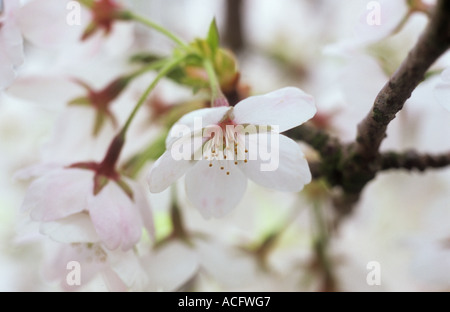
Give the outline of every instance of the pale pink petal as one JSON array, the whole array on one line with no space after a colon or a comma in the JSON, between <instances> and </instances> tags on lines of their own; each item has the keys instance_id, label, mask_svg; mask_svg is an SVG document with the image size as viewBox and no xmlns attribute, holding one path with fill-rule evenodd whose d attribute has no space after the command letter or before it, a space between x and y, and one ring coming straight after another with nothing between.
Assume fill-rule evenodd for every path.
<instances>
[{"instance_id":1,"label":"pale pink petal","mask_svg":"<svg viewBox=\"0 0 450 312\"><path fill-rule=\"evenodd\" d=\"M125 251L133 247L140 239L142 231L142 223L140 218L138 209L135 204L115 182L109 181L107 185L95 196L93 194L88 197L88 209L95 228L100 238L107 248L112 250L121 246L121 249Z\"/></svg>"},{"instance_id":2,"label":"pale pink petal","mask_svg":"<svg viewBox=\"0 0 450 312\"><path fill-rule=\"evenodd\" d=\"M0 89L7 87L12 83L15 77L15 67L21 65L24 59L23 46L23 40L19 29L15 21L15 15L18 8L18 1L9 1L4 4L4 11L0 16Z\"/></svg>"},{"instance_id":3,"label":"pale pink petal","mask_svg":"<svg viewBox=\"0 0 450 312\"><path fill-rule=\"evenodd\" d=\"M112 292L126 292L128 289L125 283L124 282L117 273L110 268L106 267L101 273L102 278L105 283L108 290Z\"/></svg>"},{"instance_id":4,"label":"pale pink petal","mask_svg":"<svg viewBox=\"0 0 450 312\"><path fill-rule=\"evenodd\" d=\"M442 72L440 76L442 80L446 82L450 82L450 67L447 68Z\"/></svg>"},{"instance_id":5,"label":"pale pink petal","mask_svg":"<svg viewBox=\"0 0 450 312\"><path fill-rule=\"evenodd\" d=\"M0 40L1 44L0 48L8 60L12 65L17 66L22 64L24 59L23 42L22 36L19 28L13 19L10 19L3 23L0 29Z\"/></svg>"},{"instance_id":6,"label":"pale pink petal","mask_svg":"<svg viewBox=\"0 0 450 312\"><path fill-rule=\"evenodd\" d=\"M40 232L58 242L65 243L80 243L84 242L89 243L98 242L99 238L92 223L91 219L87 213L83 212L69 216L63 219L51 222L43 222L40 226Z\"/></svg>"},{"instance_id":7,"label":"pale pink petal","mask_svg":"<svg viewBox=\"0 0 450 312\"><path fill-rule=\"evenodd\" d=\"M434 93L435 97L439 104L449 111L450 111L450 83L440 83L438 84L437 84L434 90Z\"/></svg>"},{"instance_id":8,"label":"pale pink petal","mask_svg":"<svg viewBox=\"0 0 450 312\"><path fill-rule=\"evenodd\" d=\"M109 145L117 130L110 121L106 121L99 134L95 137L92 136L95 120L95 110L89 107L70 106L64 109L58 117L50 138L43 145L41 151L42 159L47 162L59 162L69 164L86 161L100 161L102 160Z\"/></svg>"},{"instance_id":9,"label":"pale pink petal","mask_svg":"<svg viewBox=\"0 0 450 312\"><path fill-rule=\"evenodd\" d=\"M15 76L15 72L11 64L5 63L3 61L2 57L0 56L0 83L0 90L1 90L11 85L14 80Z\"/></svg>"},{"instance_id":10,"label":"pale pink petal","mask_svg":"<svg viewBox=\"0 0 450 312\"><path fill-rule=\"evenodd\" d=\"M238 124L270 125L279 127L279 133L297 126L312 118L316 114L316 109L313 97L294 87L287 87L269 93L264 95L254 96L245 99L237 104L234 108L234 121Z\"/></svg>"},{"instance_id":11,"label":"pale pink petal","mask_svg":"<svg viewBox=\"0 0 450 312\"><path fill-rule=\"evenodd\" d=\"M187 114L182 117L175 123L166 139L166 147L169 148L175 140L179 138L189 132L196 132L208 126L217 124L223 119L225 115L230 109L230 107L217 107L215 108L206 108L193 111Z\"/></svg>"},{"instance_id":12,"label":"pale pink petal","mask_svg":"<svg viewBox=\"0 0 450 312\"><path fill-rule=\"evenodd\" d=\"M369 43L374 42L389 36L393 32L407 12L408 8L405 1L379 0L375 1L360 1L363 5L361 9L361 14L358 22L355 28L356 39L362 43Z\"/></svg>"},{"instance_id":13,"label":"pale pink petal","mask_svg":"<svg viewBox=\"0 0 450 312\"><path fill-rule=\"evenodd\" d=\"M43 273L45 279L52 280L59 280L62 288L66 291L75 291L86 285L102 271L107 267L106 254L98 244L89 245L87 244L66 244L52 243L46 251L47 257L50 253L50 260L44 264ZM71 279L69 273L74 271L79 263L80 271L80 285L73 283L68 283Z\"/></svg>"},{"instance_id":14,"label":"pale pink petal","mask_svg":"<svg viewBox=\"0 0 450 312\"><path fill-rule=\"evenodd\" d=\"M36 178L44 175L50 171L57 169L61 169L64 165L60 163L45 163L43 164L38 164L30 166L27 167L19 170L13 175L13 180L27 180L32 178Z\"/></svg>"},{"instance_id":15,"label":"pale pink petal","mask_svg":"<svg viewBox=\"0 0 450 312\"><path fill-rule=\"evenodd\" d=\"M197 272L199 268L198 258L195 251L187 245L176 241L172 241L167 244L162 246L153 253L144 259L149 277L150 277L149 282L148 291L176 291L190 280ZM160 273L164 271L164 275Z\"/></svg>"},{"instance_id":16,"label":"pale pink petal","mask_svg":"<svg viewBox=\"0 0 450 312\"><path fill-rule=\"evenodd\" d=\"M52 75L48 76L39 76L35 75L35 76L20 77L15 80L14 84L7 89L8 94L18 98L26 100L34 104L36 104L49 109L60 109L66 106L69 101L86 93L84 89L69 79L69 77L64 77Z\"/></svg>"},{"instance_id":17,"label":"pale pink petal","mask_svg":"<svg viewBox=\"0 0 450 312\"><path fill-rule=\"evenodd\" d=\"M125 252L120 250L116 250L108 253L108 261L112 270L116 273L117 276L122 282L128 290L136 291L140 291L145 290L145 287L148 283L149 277L144 269L143 265L146 267L151 264L145 262L141 262L140 255L137 254L132 250ZM149 278L154 278L154 275Z\"/></svg>"},{"instance_id":18,"label":"pale pink petal","mask_svg":"<svg viewBox=\"0 0 450 312\"><path fill-rule=\"evenodd\" d=\"M3 3L3 7L2 5L3 12L0 16L0 22L3 22L4 19L12 14L15 15L16 11L20 8L20 0L4 0Z\"/></svg>"},{"instance_id":19,"label":"pale pink petal","mask_svg":"<svg viewBox=\"0 0 450 312\"><path fill-rule=\"evenodd\" d=\"M69 1L59 0L35 0L29 2L21 8L18 18L18 22L26 39L27 39L35 45L40 47L49 48L63 48L68 44L72 44L78 42L85 27L89 22L91 18L91 14L81 6L79 25L68 22L72 14L76 13L74 9L68 10L67 5Z\"/></svg>"},{"instance_id":20,"label":"pale pink petal","mask_svg":"<svg viewBox=\"0 0 450 312\"><path fill-rule=\"evenodd\" d=\"M249 254L213 240L196 240L195 246L199 255L199 259L201 267L204 270L218 282L223 286L237 288L235 287L243 288L251 284L260 273L255 257L251 257Z\"/></svg>"},{"instance_id":21,"label":"pale pink petal","mask_svg":"<svg viewBox=\"0 0 450 312\"><path fill-rule=\"evenodd\" d=\"M240 161L239 167L245 174L249 178L255 182L265 187L281 191L296 192L301 190L304 185L311 182L311 175L308 164L302 151L297 143L284 135L274 134L268 135L261 133L247 136L249 145L249 152L255 149L256 158L252 159L250 158L247 163Z\"/></svg>"},{"instance_id":22,"label":"pale pink petal","mask_svg":"<svg viewBox=\"0 0 450 312\"><path fill-rule=\"evenodd\" d=\"M247 179L243 173L235 166L233 161L213 161L213 166L209 167L209 161L204 160L198 162L186 175L185 179L187 196L195 207L198 209L204 218L208 219L212 217L219 218L228 214L241 200L245 192L247 184ZM219 168L223 166L223 171Z\"/></svg>"},{"instance_id":23,"label":"pale pink petal","mask_svg":"<svg viewBox=\"0 0 450 312\"><path fill-rule=\"evenodd\" d=\"M26 193L22 206L22 210L29 211L32 219L38 221L52 221L60 219L85 210L87 209L86 195L93 192L93 183L92 179L93 175L91 171L78 169L58 169L49 172L43 176L33 181L30 185Z\"/></svg>"},{"instance_id":24,"label":"pale pink petal","mask_svg":"<svg viewBox=\"0 0 450 312\"><path fill-rule=\"evenodd\" d=\"M147 179L151 193L157 193L161 192L171 185L174 182L183 176L188 169L195 163L187 160L175 160L172 155L170 151L166 151L154 164L150 170L148 174Z\"/></svg>"},{"instance_id":25,"label":"pale pink petal","mask_svg":"<svg viewBox=\"0 0 450 312\"><path fill-rule=\"evenodd\" d=\"M135 26L133 23L127 22L114 22L111 33L106 37L102 32L97 35L101 36L98 41L102 46L102 55L106 54L110 57L116 57L121 56L127 52L132 45L134 40Z\"/></svg>"},{"instance_id":26,"label":"pale pink petal","mask_svg":"<svg viewBox=\"0 0 450 312\"><path fill-rule=\"evenodd\" d=\"M140 185L133 181L129 179L125 179L126 183L129 185L133 192L134 198L135 203L140 215L144 227L147 231L149 235L154 236L154 224L152 212L148 201Z\"/></svg>"}]
</instances>

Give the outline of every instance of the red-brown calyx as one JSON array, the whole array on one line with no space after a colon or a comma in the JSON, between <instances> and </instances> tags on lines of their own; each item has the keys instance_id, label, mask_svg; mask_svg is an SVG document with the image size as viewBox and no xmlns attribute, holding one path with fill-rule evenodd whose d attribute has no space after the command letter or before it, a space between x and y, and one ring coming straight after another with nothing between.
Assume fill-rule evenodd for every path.
<instances>
[{"instance_id":1,"label":"red-brown calyx","mask_svg":"<svg viewBox=\"0 0 450 312\"><path fill-rule=\"evenodd\" d=\"M107 86L100 90L94 90L86 83L78 79L74 79L75 82L85 88L87 92L85 96L74 99L68 104L75 105L89 105L93 107L97 111L97 115L96 122L94 128L94 135L98 134L103 124L105 117L109 118L115 127L117 126L117 122L115 118L110 109L111 103L118 97L128 84L131 80L130 77L124 76L115 79L107 85Z\"/></svg>"},{"instance_id":2,"label":"red-brown calyx","mask_svg":"<svg viewBox=\"0 0 450 312\"><path fill-rule=\"evenodd\" d=\"M105 35L107 35L111 32L113 23L117 20L121 20L125 19L121 6L117 4L114 0L98 0L93 3L91 8L92 16L92 20L84 32L82 36L81 40L86 40L96 32L101 29L103 30Z\"/></svg>"},{"instance_id":3,"label":"red-brown calyx","mask_svg":"<svg viewBox=\"0 0 450 312\"><path fill-rule=\"evenodd\" d=\"M118 184L127 195L133 200L133 194L131 190L116 169L116 165L123 147L125 141L124 136L121 131L112 141L104 158L101 162L80 162L72 164L67 168L72 168L85 169L90 170L94 172L94 187L93 191L94 195L97 195L109 181L113 181Z\"/></svg>"}]
</instances>

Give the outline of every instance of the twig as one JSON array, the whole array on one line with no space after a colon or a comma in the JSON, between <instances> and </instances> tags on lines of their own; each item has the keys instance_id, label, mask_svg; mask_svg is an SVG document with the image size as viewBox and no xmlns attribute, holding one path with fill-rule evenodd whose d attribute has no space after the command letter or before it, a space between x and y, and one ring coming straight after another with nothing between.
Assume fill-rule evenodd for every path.
<instances>
[{"instance_id":1,"label":"twig","mask_svg":"<svg viewBox=\"0 0 450 312\"><path fill-rule=\"evenodd\" d=\"M437 4L431 17L431 20L415 46L409 53L407 57L395 73L389 80L379 93L371 110L365 118L358 126L358 130L356 142L356 152L369 161L377 156L380 144L386 136L386 130L389 123L402 108L407 99L410 97L412 92L424 78L425 73L428 69L448 48L450 44L450 1L444 0L440 0Z\"/></svg>"},{"instance_id":2,"label":"twig","mask_svg":"<svg viewBox=\"0 0 450 312\"><path fill-rule=\"evenodd\" d=\"M243 49L244 45L243 33L242 28L242 0L226 0L226 18L225 41L227 46L232 50L236 52Z\"/></svg>"},{"instance_id":3,"label":"twig","mask_svg":"<svg viewBox=\"0 0 450 312\"><path fill-rule=\"evenodd\" d=\"M424 171L431 168L442 168L450 165L450 152L443 154L434 155L426 154L420 154L412 150L401 153L395 152L386 152L381 154L381 170L399 169Z\"/></svg>"}]
</instances>

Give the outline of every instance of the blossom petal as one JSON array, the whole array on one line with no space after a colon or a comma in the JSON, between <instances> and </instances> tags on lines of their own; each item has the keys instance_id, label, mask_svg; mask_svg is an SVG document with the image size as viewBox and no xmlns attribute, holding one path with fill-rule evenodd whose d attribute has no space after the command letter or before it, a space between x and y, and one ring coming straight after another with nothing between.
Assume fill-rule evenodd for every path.
<instances>
[{"instance_id":1,"label":"blossom petal","mask_svg":"<svg viewBox=\"0 0 450 312\"><path fill-rule=\"evenodd\" d=\"M74 291L90 284L100 272L107 268L108 263L102 259L106 255L99 244L90 245L86 244L69 244L51 243L46 250L45 254L48 259L49 260L44 262L43 273L44 278L50 280L60 280L60 286L66 291ZM80 275L81 285L67 283L68 264L70 264L75 261L78 262L81 268Z\"/></svg>"},{"instance_id":2,"label":"blossom petal","mask_svg":"<svg viewBox=\"0 0 450 312\"><path fill-rule=\"evenodd\" d=\"M368 2L366 6L362 8L360 17L357 24L355 26L355 41L360 42L360 44L369 44L380 40L390 35L401 21L408 11L408 7L406 3L402 1L380 0L374 2Z\"/></svg>"},{"instance_id":3,"label":"blossom petal","mask_svg":"<svg viewBox=\"0 0 450 312\"><path fill-rule=\"evenodd\" d=\"M35 180L31 183L27 191L21 208L26 211L30 211L30 215L33 220L40 221L54 221L82 211L86 209L86 194L93 191L92 173L86 170L74 169L60 169L54 170Z\"/></svg>"},{"instance_id":4,"label":"blossom petal","mask_svg":"<svg viewBox=\"0 0 450 312\"><path fill-rule=\"evenodd\" d=\"M16 75L14 70L11 64L5 63L7 64L4 63L2 58L0 55L0 63L1 61L0 68L0 90L2 90L7 87L13 82Z\"/></svg>"},{"instance_id":5,"label":"blossom petal","mask_svg":"<svg viewBox=\"0 0 450 312\"><path fill-rule=\"evenodd\" d=\"M114 250L116 251L108 252L108 261L112 270L117 276L120 282L124 285L126 289L134 291L143 291L145 286L149 283L149 277L142 264L140 256L138 255L132 250L125 252L118 250ZM149 264L145 263L145 267Z\"/></svg>"},{"instance_id":6,"label":"blossom petal","mask_svg":"<svg viewBox=\"0 0 450 312\"><path fill-rule=\"evenodd\" d=\"M20 77L15 80L14 84L7 89L7 93L13 96L30 102L30 103L39 105L47 109L58 110L64 107L68 101L86 92L81 87L73 82L67 77L60 76L51 74L51 76L34 75L30 75L26 77Z\"/></svg>"},{"instance_id":7,"label":"blossom petal","mask_svg":"<svg viewBox=\"0 0 450 312\"><path fill-rule=\"evenodd\" d=\"M255 182L265 187L281 191L296 192L301 190L304 185L311 182L311 175L308 164L302 151L298 144L286 136L272 133L269 138L265 138L261 133L248 136L249 152L256 148L256 158L250 158L247 163L240 162L239 167L245 174L249 178Z\"/></svg>"},{"instance_id":8,"label":"blossom petal","mask_svg":"<svg viewBox=\"0 0 450 312\"><path fill-rule=\"evenodd\" d=\"M2 25L0 33L0 41L2 45L1 47L2 53L7 59L11 64L17 66L22 64L24 59L23 42L22 36L19 28L16 24L14 20L10 19L5 22Z\"/></svg>"},{"instance_id":9,"label":"blossom petal","mask_svg":"<svg viewBox=\"0 0 450 312\"><path fill-rule=\"evenodd\" d=\"M62 48L66 45L75 42L79 39L84 28L89 19L85 18L80 18L80 25L70 25L69 18L77 12L67 10L67 1L55 0L37 0L30 1L21 8L18 17L18 22L26 38L35 45L46 48ZM81 6L80 16L89 16L89 12Z\"/></svg>"},{"instance_id":10,"label":"blossom petal","mask_svg":"<svg viewBox=\"0 0 450 312\"><path fill-rule=\"evenodd\" d=\"M450 67L446 68L441 74L441 76L440 74L442 80L446 82L450 82Z\"/></svg>"},{"instance_id":11,"label":"blossom petal","mask_svg":"<svg viewBox=\"0 0 450 312\"><path fill-rule=\"evenodd\" d=\"M198 251L200 264L203 269L222 285L228 287L235 289L237 288L242 289L252 283L258 275L258 267L255 259L251 257L248 253L243 252L214 240L197 240L195 243L196 250ZM233 263L233 265L228 264Z\"/></svg>"},{"instance_id":12,"label":"blossom petal","mask_svg":"<svg viewBox=\"0 0 450 312\"><path fill-rule=\"evenodd\" d=\"M59 163L52 163L48 162L50 163L41 163L33 165L20 169L14 173L13 177L13 180L22 180L24 181L33 178L39 178L39 177L44 175L50 171L53 170L60 169L64 166L63 165Z\"/></svg>"},{"instance_id":13,"label":"blossom petal","mask_svg":"<svg viewBox=\"0 0 450 312\"><path fill-rule=\"evenodd\" d=\"M101 274L102 279L104 282L107 288L110 292L126 292L128 289L124 282L120 277L115 271L108 267L104 269L104 270L100 272Z\"/></svg>"},{"instance_id":14,"label":"blossom petal","mask_svg":"<svg viewBox=\"0 0 450 312\"><path fill-rule=\"evenodd\" d=\"M269 93L264 95L254 96L245 99L237 104L234 109L234 121L238 124L271 125L279 127L279 133L297 126L312 118L316 114L316 109L313 97L299 89L294 87L287 87Z\"/></svg>"},{"instance_id":15,"label":"blossom petal","mask_svg":"<svg viewBox=\"0 0 450 312\"><path fill-rule=\"evenodd\" d=\"M125 179L126 182L130 187L132 189L135 203L140 215L143 224L149 235L154 235L154 224L152 212L149 204L146 197L141 188L137 183L130 179Z\"/></svg>"},{"instance_id":16,"label":"blossom petal","mask_svg":"<svg viewBox=\"0 0 450 312\"><path fill-rule=\"evenodd\" d=\"M102 35L104 34L99 33L96 39L98 41L97 45L99 44L103 45L102 53L107 54L108 57L118 57L122 55L128 51L132 45L135 39L134 32L135 34L135 27L134 23L117 21L113 24L111 33L107 36Z\"/></svg>"},{"instance_id":17,"label":"blossom petal","mask_svg":"<svg viewBox=\"0 0 450 312\"><path fill-rule=\"evenodd\" d=\"M98 242L99 238L92 223L91 219L87 213L79 213L65 218L64 219L51 222L47 222L41 223L40 228L41 233L48 236L54 240L58 242L65 243Z\"/></svg>"},{"instance_id":18,"label":"blossom petal","mask_svg":"<svg viewBox=\"0 0 450 312\"><path fill-rule=\"evenodd\" d=\"M156 252L151 254L145 260L147 271L150 277L148 288L149 291L176 291L193 277L199 268L198 258L195 251L184 244L176 241L172 241L160 247ZM164 275L160 273L164 271Z\"/></svg>"},{"instance_id":19,"label":"blossom petal","mask_svg":"<svg viewBox=\"0 0 450 312\"><path fill-rule=\"evenodd\" d=\"M208 161L199 161L186 175L185 179L187 196L196 208L198 208L203 217L207 219L212 217L219 218L228 214L241 200L245 192L247 184L247 180L243 173L236 167L232 161L213 161L213 165L211 168ZM224 170L219 169L223 166Z\"/></svg>"},{"instance_id":20,"label":"blossom petal","mask_svg":"<svg viewBox=\"0 0 450 312\"><path fill-rule=\"evenodd\" d=\"M439 104L449 111L450 111L450 84L448 83L440 83L438 84L437 84L434 90L434 94Z\"/></svg>"},{"instance_id":21,"label":"blossom petal","mask_svg":"<svg viewBox=\"0 0 450 312\"><path fill-rule=\"evenodd\" d=\"M169 148L173 142L173 141L190 132L200 130L206 126L215 125L219 123L225 115L227 111L229 111L231 107L217 107L215 108L206 108L193 111L185 115L178 120L171 129L167 137L166 142L166 147Z\"/></svg>"},{"instance_id":22,"label":"blossom petal","mask_svg":"<svg viewBox=\"0 0 450 312\"><path fill-rule=\"evenodd\" d=\"M121 246L123 251L130 249L139 241L142 233L142 225L136 205L115 182L110 181L96 196L92 195L88 197L88 207L91 218L95 228L100 238L107 248L112 250Z\"/></svg>"},{"instance_id":23,"label":"blossom petal","mask_svg":"<svg viewBox=\"0 0 450 312\"><path fill-rule=\"evenodd\" d=\"M147 179L151 193L157 193L161 192L171 185L174 182L183 176L188 169L193 165L193 162L181 159L182 160L175 160L172 155L170 151L166 151L154 164L150 170L148 174Z\"/></svg>"}]
</instances>

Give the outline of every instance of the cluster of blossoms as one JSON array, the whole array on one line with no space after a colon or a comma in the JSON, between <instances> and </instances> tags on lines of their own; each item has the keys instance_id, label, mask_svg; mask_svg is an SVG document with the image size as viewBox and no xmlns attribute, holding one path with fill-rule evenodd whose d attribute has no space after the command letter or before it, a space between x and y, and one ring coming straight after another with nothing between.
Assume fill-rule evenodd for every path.
<instances>
[{"instance_id":1,"label":"cluster of blossoms","mask_svg":"<svg viewBox=\"0 0 450 312\"><path fill-rule=\"evenodd\" d=\"M63 99L72 107L88 108L95 111L94 124L88 138L82 137L80 142L98 141L110 124L116 133L110 140L109 147L92 159L77 155L58 157L63 134L56 132L52 143L43 149L43 163L20 170L15 179L30 181L22 206L22 211L39 224L40 233L59 243L56 254L50 261L46 275L51 279L59 279L64 290L72 286L66 279L65 263L83 263L83 283L88 282L100 275L111 290L150 289L151 279L155 289L173 289L180 286L175 282L164 282L155 277L136 279L122 272L125 266L135 267L134 275L149 276L152 255L137 251L141 242L155 239L155 227L149 200L149 192L135 179L145 162L156 159L147 176L150 193L160 193L186 174L186 193L190 202L205 218L226 216L239 204L246 190L248 178L265 187L288 192L298 192L311 181L311 174L304 154L298 144L281 133L305 122L315 116L316 110L313 98L298 88L290 87L257 96L240 96L239 101L231 107L225 94L239 90L239 75L234 57L229 51L220 48L216 24L212 23L206 40L198 39L189 45L159 26L129 11L117 2L110 0L80 1L91 22L81 20L84 30L76 34L87 50L91 41L117 36L116 24L133 20L152 27L174 40L179 45L173 56L141 61L143 65L136 71L113 80L99 90L73 74L65 81L71 97ZM151 92L163 76L192 88L205 90L209 96L199 108L187 106L185 110L171 109L176 119L166 122L164 131L166 152L162 150L161 144L153 145L151 157L136 153L127 164L122 159L129 141L130 126ZM33 25L32 20L24 21L32 9L41 5L51 12L49 4L38 0L32 1L21 8L18 1L5 1L1 22L2 56L2 88L8 87L13 81L14 72L23 60L22 36L45 46L43 25ZM151 71L157 73L125 121L111 109L111 104L123 95L135 79ZM26 98L33 97L32 89L40 93L47 87L39 83L39 78L21 77L7 90L10 94ZM179 149L184 150L184 158L178 159L174 156ZM53 49L57 46L58 38L53 38L49 46ZM158 118L158 107L153 107L153 119ZM188 271L190 276L198 265L193 263ZM56 11L61 10L61 5L52 4ZM181 272L176 280L187 279ZM196 121L200 121L203 125L196 129ZM85 95L80 95L80 86L84 89ZM199 147L195 143L200 132ZM15 20L23 21L20 28ZM193 146L198 149L186 153ZM60 79L57 72L55 82Z\"/></svg>"}]
</instances>

